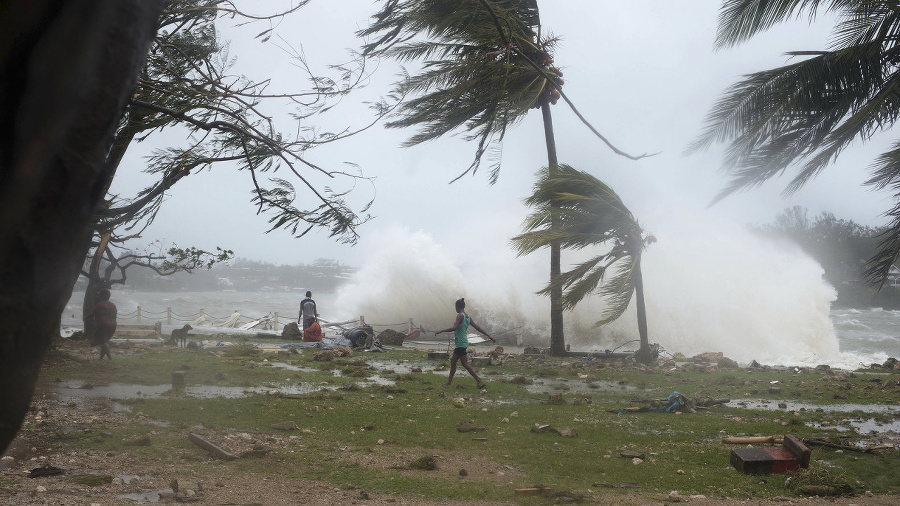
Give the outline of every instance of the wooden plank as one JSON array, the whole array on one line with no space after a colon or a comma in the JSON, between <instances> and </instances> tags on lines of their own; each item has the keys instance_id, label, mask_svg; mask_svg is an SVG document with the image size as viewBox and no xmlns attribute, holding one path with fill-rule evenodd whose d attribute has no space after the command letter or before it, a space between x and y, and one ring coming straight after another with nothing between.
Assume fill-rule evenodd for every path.
<instances>
[{"instance_id":1,"label":"wooden plank","mask_svg":"<svg viewBox=\"0 0 900 506\"><path fill-rule=\"evenodd\" d=\"M730 459L732 466L741 472L751 474L765 474L770 473L774 459L764 449L758 448L738 448L732 450Z\"/></svg>"},{"instance_id":2,"label":"wooden plank","mask_svg":"<svg viewBox=\"0 0 900 506\"><path fill-rule=\"evenodd\" d=\"M784 441L784 447L794 455L799 461L801 467L808 469L811 455L811 452L807 446L793 435L786 435Z\"/></svg>"},{"instance_id":3,"label":"wooden plank","mask_svg":"<svg viewBox=\"0 0 900 506\"><path fill-rule=\"evenodd\" d=\"M237 456L212 443L196 433L189 433L189 440L198 446L209 452L215 456L221 458L228 460L233 460L237 458Z\"/></svg>"},{"instance_id":4,"label":"wooden plank","mask_svg":"<svg viewBox=\"0 0 900 506\"><path fill-rule=\"evenodd\" d=\"M773 458L771 472L778 474L798 470L800 467L800 460L790 451L783 447L769 447L764 450Z\"/></svg>"}]
</instances>

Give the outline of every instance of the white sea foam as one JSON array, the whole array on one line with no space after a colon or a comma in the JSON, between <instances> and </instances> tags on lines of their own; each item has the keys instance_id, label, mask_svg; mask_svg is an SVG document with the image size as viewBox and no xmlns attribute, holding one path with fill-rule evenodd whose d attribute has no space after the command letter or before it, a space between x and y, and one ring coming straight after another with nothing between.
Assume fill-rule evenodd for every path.
<instances>
[{"instance_id":1,"label":"white sea foam","mask_svg":"<svg viewBox=\"0 0 900 506\"><path fill-rule=\"evenodd\" d=\"M645 254L643 266L650 341L660 343L667 351L691 354L717 350L740 362L811 364L842 360L829 311L836 291L823 280L821 267L796 247L775 241L731 223L698 216L680 218L658 223L654 232L658 240ZM549 300L534 293L542 288L547 278L547 256L544 252L517 259L507 245L496 242L487 247L453 248L438 244L427 233L396 227L378 234L377 244L367 244L368 258L350 284L341 289L335 304L358 314L371 315L376 321L403 321L414 315L416 323L432 330L452 323L454 299L465 295L472 316L496 330L523 326L526 344L548 345ZM574 350L635 349L637 332L634 302L622 319L602 328L592 328L604 309L602 300L591 296L566 315L566 337ZM564 252L564 268L578 261L578 256Z\"/></svg>"}]
</instances>

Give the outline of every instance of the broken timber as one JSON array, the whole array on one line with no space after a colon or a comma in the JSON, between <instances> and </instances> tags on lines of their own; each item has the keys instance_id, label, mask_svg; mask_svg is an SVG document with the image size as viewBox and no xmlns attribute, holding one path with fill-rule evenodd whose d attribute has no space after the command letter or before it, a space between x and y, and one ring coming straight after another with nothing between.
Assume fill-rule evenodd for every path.
<instances>
[{"instance_id":1,"label":"broken timber","mask_svg":"<svg viewBox=\"0 0 900 506\"><path fill-rule=\"evenodd\" d=\"M808 468L811 454L810 450L797 438L791 435L785 435L783 446L779 447L757 448L741 448L732 450L730 460L732 465L738 470L745 473L756 474L783 473L796 470L801 467Z\"/></svg>"},{"instance_id":2,"label":"broken timber","mask_svg":"<svg viewBox=\"0 0 900 506\"><path fill-rule=\"evenodd\" d=\"M196 445L202 448L217 457L227 460L233 460L237 458L237 456L227 451L207 440L198 434L190 433L188 439Z\"/></svg>"}]
</instances>

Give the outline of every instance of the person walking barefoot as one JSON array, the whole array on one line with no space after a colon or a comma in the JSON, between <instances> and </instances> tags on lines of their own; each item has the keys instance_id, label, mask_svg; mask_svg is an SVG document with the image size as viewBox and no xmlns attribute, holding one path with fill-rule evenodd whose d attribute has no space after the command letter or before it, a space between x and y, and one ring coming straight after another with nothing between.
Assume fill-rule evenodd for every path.
<instances>
[{"instance_id":1,"label":"person walking barefoot","mask_svg":"<svg viewBox=\"0 0 900 506\"><path fill-rule=\"evenodd\" d=\"M464 312L465 306L465 300L462 298L456 301L455 306L457 313L456 320L452 327L435 332L435 335L447 332L454 332L455 338L455 348L451 357L451 363L448 381L444 386L451 386L456 369L457 363L460 360L463 366L477 382L477 388L481 389L485 387L483 380L478 376L469 363L467 352L468 343L467 330L470 325L493 342L496 340L480 327Z\"/></svg>"}]
</instances>

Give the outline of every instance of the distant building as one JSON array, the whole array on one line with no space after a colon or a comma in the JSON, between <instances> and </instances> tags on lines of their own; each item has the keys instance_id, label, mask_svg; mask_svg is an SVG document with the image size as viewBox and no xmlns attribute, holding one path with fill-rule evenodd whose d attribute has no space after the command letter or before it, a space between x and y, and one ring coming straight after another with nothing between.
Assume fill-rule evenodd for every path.
<instances>
[{"instance_id":1,"label":"distant building","mask_svg":"<svg viewBox=\"0 0 900 506\"><path fill-rule=\"evenodd\" d=\"M894 265L892 265L889 270L886 283L889 286L896 288L900 288L900 268Z\"/></svg>"}]
</instances>

